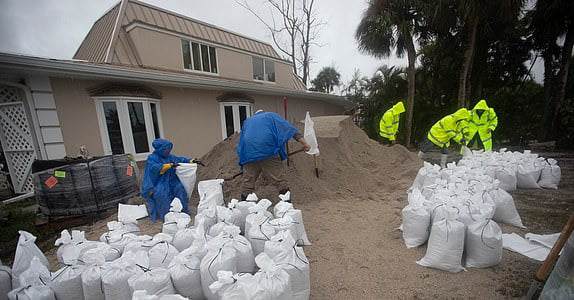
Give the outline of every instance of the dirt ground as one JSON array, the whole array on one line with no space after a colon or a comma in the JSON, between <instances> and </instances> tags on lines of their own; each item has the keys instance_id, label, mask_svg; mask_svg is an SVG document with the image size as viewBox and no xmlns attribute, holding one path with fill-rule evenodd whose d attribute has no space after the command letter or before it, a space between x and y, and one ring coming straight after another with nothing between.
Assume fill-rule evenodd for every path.
<instances>
[{"instance_id":1,"label":"dirt ground","mask_svg":"<svg viewBox=\"0 0 574 300\"><path fill-rule=\"evenodd\" d=\"M411 184L421 163L415 155L401 146L385 147L371 140L348 120L332 118L315 121L322 153L319 160L320 178L315 178L312 159L303 154L295 155L290 162L287 173L292 190L294 206L302 210L306 229L313 245L304 248L311 265L311 299L329 299L448 298L513 298L525 295L535 271L540 263L504 249L502 264L486 269L470 269L464 272L453 274L419 266L414 262L424 256L426 246L407 250L397 229L401 223L400 210L407 204L406 191ZM510 226L502 226L504 233L515 232L553 233L559 231L574 208L574 154L545 154L557 158L562 168L563 180L559 191L527 190L514 192L514 197L518 210L527 229L523 230ZM237 136L216 146L203 160L210 167L199 170L198 179L229 178L239 171L233 149ZM106 229L105 224L116 216L111 216L90 226L83 226L89 239L97 239ZM227 181L223 188L227 199L239 197L241 177ZM277 191L262 178L258 195L276 201ZM146 219L139 222L143 234L154 234L161 230L160 223L152 224ZM54 267L54 248L48 254ZM192 208L197 202L197 195L193 195Z\"/></svg>"}]
</instances>

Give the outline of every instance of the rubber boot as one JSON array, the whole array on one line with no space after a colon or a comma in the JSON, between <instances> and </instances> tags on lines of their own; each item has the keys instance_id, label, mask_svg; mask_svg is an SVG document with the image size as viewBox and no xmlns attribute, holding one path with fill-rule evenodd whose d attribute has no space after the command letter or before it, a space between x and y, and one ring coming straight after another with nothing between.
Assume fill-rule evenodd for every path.
<instances>
[{"instance_id":1,"label":"rubber boot","mask_svg":"<svg viewBox=\"0 0 574 300\"><path fill-rule=\"evenodd\" d=\"M448 155L446 154L441 154L441 159L440 164L441 168L445 168L446 166L447 159Z\"/></svg>"}]
</instances>

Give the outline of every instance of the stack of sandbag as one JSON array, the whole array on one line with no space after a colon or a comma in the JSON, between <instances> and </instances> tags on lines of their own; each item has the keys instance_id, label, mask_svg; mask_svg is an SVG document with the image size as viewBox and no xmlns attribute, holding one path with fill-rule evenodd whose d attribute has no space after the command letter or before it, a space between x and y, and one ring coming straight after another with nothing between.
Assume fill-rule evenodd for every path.
<instances>
[{"instance_id":1,"label":"stack of sandbag","mask_svg":"<svg viewBox=\"0 0 574 300\"><path fill-rule=\"evenodd\" d=\"M276 233L276 229L270 222L273 218L272 214L267 210L272 203L267 199L262 199L254 206L250 207L250 214L247 216L245 225L246 231L245 235L252 245L254 254L256 256L264 250L265 241L270 240L272 236Z\"/></svg>"},{"instance_id":2,"label":"stack of sandbag","mask_svg":"<svg viewBox=\"0 0 574 300\"><path fill-rule=\"evenodd\" d=\"M90 249L98 247L102 243L93 241L87 241L85 237L85 233L83 231L73 230L71 236L68 230L63 230L60 237L55 241L55 245L58 246L57 254L57 258L60 263L65 264L63 257L65 256L69 259L77 259Z\"/></svg>"},{"instance_id":3,"label":"stack of sandbag","mask_svg":"<svg viewBox=\"0 0 574 300\"><path fill-rule=\"evenodd\" d=\"M294 225L291 231L293 237L299 246L310 246L311 244L307 236L304 224L301 210L295 209L290 201L290 191L283 195L279 195L281 200L274 207L274 214L275 218L291 217Z\"/></svg>"}]
</instances>

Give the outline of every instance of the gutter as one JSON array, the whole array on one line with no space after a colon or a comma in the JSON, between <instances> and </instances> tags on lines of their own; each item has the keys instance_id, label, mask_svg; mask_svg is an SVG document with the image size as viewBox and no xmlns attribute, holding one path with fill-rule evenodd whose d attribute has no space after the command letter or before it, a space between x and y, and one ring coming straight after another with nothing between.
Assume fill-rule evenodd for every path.
<instances>
[{"instance_id":1,"label":"gutter","mask_svg":"<svg viewBox=\"0 0 574 300\"><path fill-rule=\"evenodd\" d=\"M0 53L0 68L2 72L9 70L14 71L35 72L58 77L64 77L68 76L76 78L118 80L132 82L143 82L160 85L201 89L208 89L224 91L239 91L265 95L278 95L317 100L349 108L353 104L344 97L315 92L293 90L274 86L217 78L204 77L147 69L139 69L115 65L97 64L80 61L51 59L4 53Z\"/></svg>"}]
</instances>

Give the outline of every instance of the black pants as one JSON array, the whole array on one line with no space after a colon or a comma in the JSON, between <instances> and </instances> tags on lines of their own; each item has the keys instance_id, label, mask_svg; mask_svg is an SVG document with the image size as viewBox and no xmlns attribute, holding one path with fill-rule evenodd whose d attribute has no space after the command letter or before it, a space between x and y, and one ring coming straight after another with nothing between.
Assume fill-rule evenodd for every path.
<instances>
[{"instance_id":1,"label":"black pants","mask_svg":"<svg viewBox=\"0 0 574 300\"><path fill-rule=\"evenodd\" d=\"M442 148L436 145L427 138L426 136L420 145L420 151L424 153L431 152L439 152L439 151L443 154L448 154L448 150L446 147L442 147Z\"/></svg>"}]
</instances>

